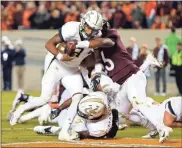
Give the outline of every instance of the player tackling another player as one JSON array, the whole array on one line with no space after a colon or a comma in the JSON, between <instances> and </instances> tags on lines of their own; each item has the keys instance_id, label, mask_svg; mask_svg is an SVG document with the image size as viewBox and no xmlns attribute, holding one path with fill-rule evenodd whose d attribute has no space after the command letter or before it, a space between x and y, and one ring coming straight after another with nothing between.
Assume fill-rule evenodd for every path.
<instances>
[{"instance_id":1,"label":"player tackling another player","mask_svg":"<svg viewBox=\"0 0 182 148\"><path fill-rule=\"evenodd\" d=\"M92 114L93 117L99 113L96 102L94 107L94 101L89 101L90 104L84 105L85 108L82 107L82 111L76 109L81 107L81 101L85 99L83 86L86 81L90 93L86 95L89 95L95 92L92 91L103 91L103 95L107 95L106 100L112 99L115 105L113 108L118 110L120 114L128 115L131 110L131 105L136 112L140 112L154 127L159 134L160 138L159 142L164 142L172 130L169 126L182 126L176 123L179 117L175 117L175 111L171 110L171 104L175 104L172 102L167 104L166 110L164 114L164 123L155 119L158 117L151 117L150 111L152 105L151 101L147 101L146 92L146 78L143 72L150 64L161 66L161 65L153 56L149 55L143 65L139 69L133 62L131 57L124 47L119 35L115 29L110 29L108 22L104 21L100 13L93 11L88 11L81 20L81 22L68 22L59 29L57 34L47 41L46 46L47 49L52 56L48 56L50 63L46 65L46 70L42 79L42 88L40 97L26 97L25 95L19 94L14 101L13 109L13 113L10 120L10 124L14 125L23 118L22 113L28 110L45 105L49 102L53 102L51 99L55 88L60 81L63 86L70 94L71 98L66 101L55 109L52 110L51 115L53 117L63 114L65 108L68 108L65 114L64 124L59 127L59 140L73 140L73 133L77 132L74 127L76 118L80 116L86 120L84 125L93 125L92 129L97 129L96 127L100 128L97 132L102 130L101 126L95 126L100 122L105 123L105 119L100 118L101 121L98 118L95 122L87 118ZM80 64L87 57L93 52L95 57L92 58L91 70ZM108 75L112 80L111 84L101 85L102 77L104 77L103 73ZM106 136L112 128L112 126L117 123L110 119L111 126L107 132L103 132L103 135L98 137ZM114 116L111 112L107 111L106 112L105 116L103 116L102 108L100 114L101 117ZM14 112L16 104L24 100L26 103L20 106ZM87 128L88 133L87 137L96 137ZM55 47L58 43L61 50L59 50ZM123 118L119 116L119 119L122 124ZM64 108L63 108L59 107L64 104ZM39 130L38 126L35 130ZM86 113L82 113L85 111L86 109Z\"/></svg>"}]
</instances>

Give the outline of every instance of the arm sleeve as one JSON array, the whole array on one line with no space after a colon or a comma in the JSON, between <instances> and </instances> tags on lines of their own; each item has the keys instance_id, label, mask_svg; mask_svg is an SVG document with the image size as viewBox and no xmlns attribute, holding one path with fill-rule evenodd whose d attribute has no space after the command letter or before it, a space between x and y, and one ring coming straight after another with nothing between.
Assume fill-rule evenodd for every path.
<instances>
[{"instance_id":1,"label":"arm sleeve","mask_svg":"<svg viewBox=\"0 0 182 148\"><path fill-rule=\"evenodd\" d=\"M76 32L76 27L73 26L75 26L73 22L69 22L65 24L60 28L59 28L58 32L60 37L63 42L70 41L71 38L75 36Z\"/></svg>"}]
</instances>

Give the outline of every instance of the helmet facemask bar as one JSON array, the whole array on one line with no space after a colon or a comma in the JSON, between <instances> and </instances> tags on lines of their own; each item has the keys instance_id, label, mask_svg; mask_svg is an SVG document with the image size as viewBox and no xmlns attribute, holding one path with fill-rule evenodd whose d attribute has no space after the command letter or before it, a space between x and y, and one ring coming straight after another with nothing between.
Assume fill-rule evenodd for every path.
<instances>
[{"instance_id":1,"label":"helmet facemask bar","mask_svg":"<svg viewBox=\"0 0 182 148\"><path fill-rule=\"evenodd\" d=\"M80 30L85 40L86 39L88 40L92 38L98 34L100 30L94 29L89 26L85 21L83 17L81 24L81 27L80 25L81 29ZM85 27L86 27L92 30L91 34L87 34L87 32L85 32Z\"/></svg>"}]
</instances>

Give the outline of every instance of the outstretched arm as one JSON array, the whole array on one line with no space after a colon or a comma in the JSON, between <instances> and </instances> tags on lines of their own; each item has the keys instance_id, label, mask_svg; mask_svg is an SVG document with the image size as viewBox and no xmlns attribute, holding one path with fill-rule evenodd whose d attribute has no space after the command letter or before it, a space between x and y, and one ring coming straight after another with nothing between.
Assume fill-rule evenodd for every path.
<instances>
[{"instance_id":1,"label":"outstretched arm","mask_svg":"<svg viewBox=\"0 0 182 148\"><path fill-rule=\"evenodd\" d=\"M96 48L107 47L107 48L111 47L115 45L115 43L112 39L108 38L95 38L91 40L90 39L90 43L89 47L95 49Z\"/></svg>"},{"instance_id":2,"label":"outstretched arm","mask_svg":"<svg viewBox=\"0 0 182 148\"><path fill-rule=\"evenodd\" d=\"M108 38L95 38L88 41L86 40L84 41L80 41L77 43L76 48L92 48L94 49L103 47L107 47L107 48L111 47L115 45L115 43L112 39Z\"/></svg>"}]
</instances>

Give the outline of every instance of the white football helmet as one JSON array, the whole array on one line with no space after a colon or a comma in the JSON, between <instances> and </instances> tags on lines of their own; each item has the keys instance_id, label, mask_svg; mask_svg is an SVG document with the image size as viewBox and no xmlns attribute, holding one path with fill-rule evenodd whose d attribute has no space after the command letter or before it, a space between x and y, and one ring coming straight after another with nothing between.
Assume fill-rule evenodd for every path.
<instances>
[{"instance_id":1,"label":"white football helmet","mask_svg":"<svg viewBox=\"0 0 182 148\"><path fill-rule=\"evenodd\" d=\"M100 119L105 112L106 106L102 98L104 97L108 97L102 92L94 92L90 94L85 97L79 102L78 109L78 115L86 119L92 120L96 120Z\"/></svg>"},{"instance_id":2,"label":"white football helmet","mask_svg":"<svg viewBox=\"0 0 182 148\"><path fill-rule=\"evenodd\" d=\"M83 38L87 40L92 38L94 36L99 33L99 30L102 30L103 24L103 20L102 15L98 12L94 10L90 10L92 11L88 11L83 17L82 19L81 17L80 31L83 37ZM93 31L92 35L88 35L84 30L85 25L89 26Z\"/></svg>"}]
</instances>

